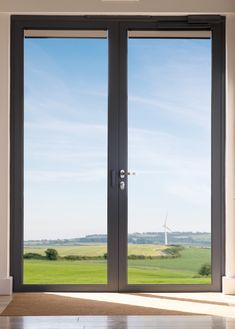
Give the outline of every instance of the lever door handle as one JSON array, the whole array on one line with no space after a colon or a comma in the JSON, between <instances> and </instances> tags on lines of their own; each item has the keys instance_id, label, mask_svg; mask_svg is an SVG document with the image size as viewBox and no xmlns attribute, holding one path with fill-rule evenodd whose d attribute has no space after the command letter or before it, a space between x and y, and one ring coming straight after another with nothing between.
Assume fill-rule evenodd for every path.
<instances>
[{"instance_id":1,"label":"lever door handle","mask_svg":"<svg viewBox=\"0 0 235 329\"><path fill-rule=\"evenodd\" d=\"M124 178L128 175L136 175L136 173L134 172L129 172L125 173L127 172L123 169L122 168L119 172L119 177L123 179Z\"/></svg>"},{"instance_id":2,"label":"lever door handle","mask_svg":"<svg viewBox=\"0 0 235 329\"><path fill-rule=\"evenodd\" d=\"M129 172L126 174L131 175L133 175L131 176L136 175L136 172Z\"/></svg>"}]
</instances>

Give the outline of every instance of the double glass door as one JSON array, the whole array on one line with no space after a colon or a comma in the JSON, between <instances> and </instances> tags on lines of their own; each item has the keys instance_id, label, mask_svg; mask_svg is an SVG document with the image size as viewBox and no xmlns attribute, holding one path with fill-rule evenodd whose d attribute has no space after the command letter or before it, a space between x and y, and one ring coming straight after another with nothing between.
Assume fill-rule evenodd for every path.
<instances>
[{"instance_id":1,"label":"double glass door","mask_svg":"<svg viewBox=\"0 0 235 329\"><path fill-rule=\"evenodd\" d=\"M13 123L20 130L20 138L13 134L13 149L20 144L22 152L14 154L14 160L20 162L21 183L15 184L18 168L16 164L13 173L14 195L20 196L14 205L19 211L13 215L14 230L22 233L19 238L14 240L12 270L15 277L15 290L116 291L174 291L219 290L222 267L222 237L221 230L223 217L222 174L223 142L222 85L223 57L217 45L222 41L222 22L214 24L217 28L197 28L197 24L176 29L170 22L168 28L156 29L154 22L115 22L67 23L61 29L59 23L34 19L31 23L20 21L28 26L20 36L16 24L15 33L20 55L13 59L15 87L21 102L12 106L14 118ZM15 69L20 66L22 75Z\"/></svg>"}]
</instances>

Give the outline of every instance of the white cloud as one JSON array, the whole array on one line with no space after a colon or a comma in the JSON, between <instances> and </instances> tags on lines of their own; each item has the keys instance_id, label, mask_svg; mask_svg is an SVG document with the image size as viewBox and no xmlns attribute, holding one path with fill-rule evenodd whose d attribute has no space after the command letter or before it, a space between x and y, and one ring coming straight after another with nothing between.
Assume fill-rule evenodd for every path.
<instances>
[{"instance_id":1,"label":"white cloud","mask_svg":"<svg viewBox=\"0 0 235 329\"><path fill-rule=\"evenodd\" d=\"M207 129L210 127L210 117L208 114L208 109L201 110L203 107L194 108L189 106L188 104L180 104L180 101L175 102L171 102L166 99L155 98L149 97L144 97L129 95L130 106L132 103L137 104L142 106L144 105L151 109L155 111L160 111L159 116L163 115L166 112L175 116L179 116L190 120L190 124L197 125Z\"/></svg>"}]
</instances>

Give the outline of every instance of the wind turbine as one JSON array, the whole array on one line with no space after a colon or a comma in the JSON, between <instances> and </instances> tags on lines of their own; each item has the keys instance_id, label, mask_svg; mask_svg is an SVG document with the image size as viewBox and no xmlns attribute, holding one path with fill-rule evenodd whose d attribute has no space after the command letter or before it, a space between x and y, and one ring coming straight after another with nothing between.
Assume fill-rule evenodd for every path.
<instances>
[{"instance_id":1,"label":"wind turbine","mask_svg":"<svg viewBox=\"0 0 235 329\"><path fill-rule=\"evenodd\" d=\"M168 212L167 211L166 215L163 227L164 228L165 238L165 245L168 245L168 241L167 234L168 232L172 232L172 231L167 225Z\"/></svg>"}]
</instances>

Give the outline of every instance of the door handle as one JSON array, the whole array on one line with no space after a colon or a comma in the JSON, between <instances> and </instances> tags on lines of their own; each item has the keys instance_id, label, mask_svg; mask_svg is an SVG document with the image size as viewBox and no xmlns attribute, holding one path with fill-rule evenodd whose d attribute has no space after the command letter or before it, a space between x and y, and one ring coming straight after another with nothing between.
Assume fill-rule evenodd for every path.
<instances>
[{"instance_id":1,"label":"door handle","mask_svg":"<svg viewBox=\"0 0 235 329\"><path fill-rule=\"evenodd\" d=\"M136 173L134 172L129 172L125 173L127 172L123 169L122 168L119 172L119 177L122 179L126 177L128 175L136 175Z\"/></svg>"}]
</instances>

